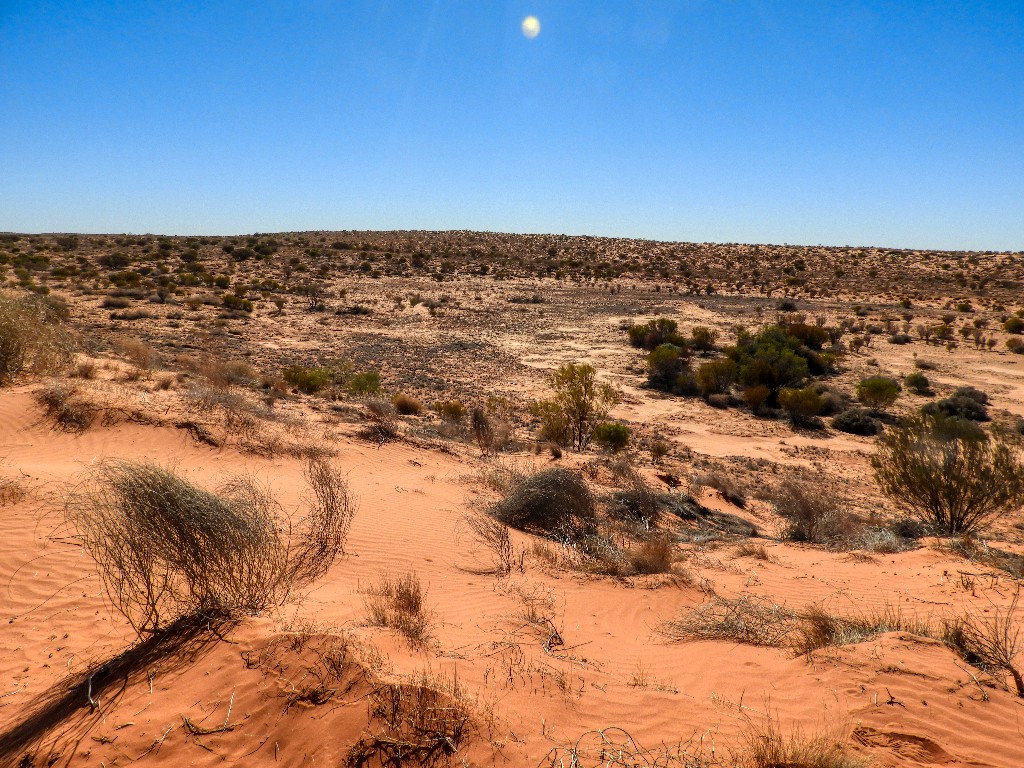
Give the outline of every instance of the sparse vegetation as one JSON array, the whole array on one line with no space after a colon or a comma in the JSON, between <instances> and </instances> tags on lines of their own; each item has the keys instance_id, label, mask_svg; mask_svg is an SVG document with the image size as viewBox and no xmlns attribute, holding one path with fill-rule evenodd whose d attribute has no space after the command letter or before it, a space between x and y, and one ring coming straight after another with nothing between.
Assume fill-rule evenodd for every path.
<instances>
[{"instance_id":1,"label":"sparse vegetation","mask_svg":"<svg viewBox=\"0 0 1024 768\"><path fill-rule=\"evenodd\" d=\"M923 414L911 419L904 425L887 430L878 440L878 450L871 460L875 475L883 491L926 523L950 534L972 533L983 529L995 516L1014 510L1024 502L1024 471L1016 446L1003 435L968 432L959 427L957 419Z\"/></svg>"}]
</instances>

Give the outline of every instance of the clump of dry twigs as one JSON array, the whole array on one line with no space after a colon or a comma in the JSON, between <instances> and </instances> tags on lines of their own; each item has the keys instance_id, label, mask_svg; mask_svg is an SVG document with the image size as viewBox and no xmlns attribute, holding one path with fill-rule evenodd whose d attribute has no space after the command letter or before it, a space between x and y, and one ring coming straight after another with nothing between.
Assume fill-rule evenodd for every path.
<instances>
[{"instance_id":1,"label":"clump of dry twigs","mask_svg":"<svg viewBox=\"0 0 1024 768\"><path fill-rule=\"evenodd\" d=\"M574 541L593 533L595 524L595 500L588 486L578 473L564 468L552 468L535 473L512 486L505 498L490 508L489 513L498 520L514 528L546 534L563 541Z\"/></svg>"},{"instance_id":2,"label":"clump of dry twigs","mask_svg":"<svg viewBox=\"0 0 1024 768\"><path fill-rule=\"evenodd\" d=\"M85 549L96 562L108 597L115 608L124 615L139 634L152 633L184 616L256 613L281 602L326 572L342 550L356 505L345 478L321 459L311 459L305 468L313 498L308 515L293 523L267 489L248 476L231 477L215 493L195 485L169 470L153 464L111 460L98 465L84 484L70 496L66 510L68 520L81 534Z\"/></svg>"},{"instance_id":3,"label":"clump of dry twigs","mask_svg":"<svg viewBox=\"0 0 1024 768\"><path fill-rule=\"evenodd\" d=\"M364 768L377 765L388 766L416 765L426 768L451 765L457 754L477 737L479 730L474 703L454 680L424 674L406 682L382 683L375 687L369 699L371 724L366 734L351 748L345 763L348 768Z\"/></svg>"},{"instance_id":4,"label":"clump of dry twigs","mask_svg":"<svg viewBox=\"0 0 1024 768\"><path fill-rule=\"evenodd\" d=\"M1006 609L994 608L990 615L965 614L946 621L943 628L943 641L968 663L991 675L1007 675L1012 679L1017 695L1024 699L1024 677L1021 664L1016 660L1024 649L1024 627L1017 614L1020 591L1019 587Z\"/></svg>"}]
</instances>

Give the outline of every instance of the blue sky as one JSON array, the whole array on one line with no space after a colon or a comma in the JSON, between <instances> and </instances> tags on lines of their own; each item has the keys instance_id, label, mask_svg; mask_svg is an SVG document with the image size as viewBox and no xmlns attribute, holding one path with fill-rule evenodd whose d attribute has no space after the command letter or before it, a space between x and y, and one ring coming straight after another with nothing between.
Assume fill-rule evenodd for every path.
<instances>
[{"instance_id":1,"label":"blue sky","mask_svg":"<svg viewBox=\"0 0 1024 768\"><path fill-rule=\"evenodd\" d=\"M1024 250L1024 2L767 0L545 0L303 1L28 2L0 0L0 230L220 234L315 229L465 229L631 236L659 239ZM521 20L532 13L543 29L532 41L521 34Z\"/></svg>"}]
</instances>

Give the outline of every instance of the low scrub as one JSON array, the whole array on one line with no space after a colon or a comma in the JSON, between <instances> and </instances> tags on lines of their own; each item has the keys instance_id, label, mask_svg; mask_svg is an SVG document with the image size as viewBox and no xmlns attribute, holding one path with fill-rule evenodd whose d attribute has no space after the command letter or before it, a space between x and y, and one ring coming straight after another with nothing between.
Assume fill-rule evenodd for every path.
<instances>
[{"instance_id":1,"label":"low scrub","mask_svg":"<svg viewBox=\"0 0 1024 768\"><path fill-rule=\"evenodd\" d=\"M71 432L82 432L92 424L99 412L95 405L83 398L79 387L61 382L54 382L33 393L35 401L44 408L46 416L60 429Z\"/></svg>"},{"instance_id":2,"label":"low scrub","mask_svg":"<svg viewBox=\"0 0 1024 768\"><path fill-rule=\"evenodd\" d=\"M22 376L32 376L58 373L73 362L73 346L71 336L63 326L61 315L45 301L36 297L18 296L0 291L0 385L7 384Z\"/></svg>"},{"instance_id":3,"label":"low scrub","mask_svg":"<svg viewBox=\"0 0 1024 768\"><path fill-rule=\"evenodd\" d=\"M595 501L593 495L582 477L576 472L562 468L552 468L531 475L512 486L506 497L490 508L489 513L498 520L514 528L548 535L560 540L575 540L593 532L595 528Z\"/></svg>"},{"instance_id":4,"label":"low scrub","mask_svg":"<svg viewBox=\"0 0 1024 768\"><path fill-rule=\"evenodd\" d=\"M109 600L140 635L154 632L184 617L255 614L282 602L325 573L343 549L356 504L345 479L322 460L310 460L305 471L312 495L306 517L292 522L269 492L248 476L231 477L214 492L196 486L170 470L152 464L117 461L102 462L68 501L66 512L70 523L81 533L84 549L95 560Z\"/></svg>"}]
</instances>

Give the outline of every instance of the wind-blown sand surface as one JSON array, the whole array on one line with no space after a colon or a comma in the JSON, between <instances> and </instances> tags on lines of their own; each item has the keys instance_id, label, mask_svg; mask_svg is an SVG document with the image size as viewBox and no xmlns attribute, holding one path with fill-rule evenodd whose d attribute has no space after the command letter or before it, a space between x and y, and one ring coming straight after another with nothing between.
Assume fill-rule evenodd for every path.
<instances>
[{"instance_id":1,"label":"wind-blown sand surface","mask_svg":"<svg viewBox=\"0 0 1024 768\"><path fill-rule=\"evenodd\" d=\"M211 351L248 345L257 366L280 350L320 351L332 342L354 358L375 356L386 375L407 355L409 381L419 364L430 377L450 366L454 390L501 393L518 404L544 392L543 375L563 361L589 360L624 396L611 415L670 443L672 452L660 466L638 458L638 469L652 485L668 491L658 474L683 478L716 468L740 479L751 499L741 510L708 486L698 490L701 504L756 524L767 558L744 555L738 538L683 543L674 573L613 577L562 569L536 553L527 533L511 533L523 566L504 576L493 573L491 555L473 536L465 520L498 498L482 476L496 468L580 467L604 491L610 490L598 453L567 453L561 460L535 451L522 424L513 424L521 439L496 456L483 456L469 438L444 439L433 415L398 420L403 439L379 445L360 436L360 412L296 393L274 407L300 425L273 428L329 448L359 501L345 553L299 600L224 628L220 636L199 630L162 648L133 647L134 633L106 601L94 565L63 518L68 493L96 461L117 458L157 462L208 488L239 472L266 483L287 510L301 510L306 495L302 459L228 440L216 447L200 443L180 427L179 383L163 392L148 378L126 382L123 362L111 362L82 387L118 419L99 420L80 434L53 429L32 397L37 381L0 388L0 477L16 480L23 493L0 503L0 765L65 765L343 765L352 745L372 728L371 699L383 681L455 681L479 723L474 737L455 758L470 765L535 765L592 729L621 728L645 748L684 743L689 751L727 763L752 726L773 718L787 730L830 731L878 766L931 765L1020 766L1024 763L1024 699L958 657L940 639L892 631L810 654L725 641L671 641L661 626L718 597L754 596L795 610L817 605L835 614L856 616L887 609L936 624L965 610L982 615L1007 607L1019 583L1004 570L964 559L927 538L904 552L837 551L781 540L779 518L755 492L764 479L798 468L864 516L893 513L870 479L872 439L834 432L794 431L787 423L643 388L637 352L624 343L620 321L637 315L573 293L531 312L528 326L490 323L486 334L464 333L409 308L380 328L348 317L259 314L238 336L213 340ZM946 389L968 383L986 390L998 414L1024 415L1024 367L1019 356L963 347L952 353L919 344L880 346L849 360L835 384L849 388L866 372L910 373L916 353L936 360L932 385ZM366 590L384 574L417 573L432 617L430 638L421 648L388 629L367 626ZM630 300L693 324L728 328L736 316L712 299L648 294ZM1021 513L997 523L993 534L1007 551L1021 552ZM325 652L345 648L342 672L329 678L327 701L317 699ZM392 333L397 352L357 341L356 333ZM482 284L444 285L469 305ZM374 286L379 300L406 286ZM524 294L535 282L502 288ZM93 350L101 366L112 354Z\"/></svg>"}]
</instances>

